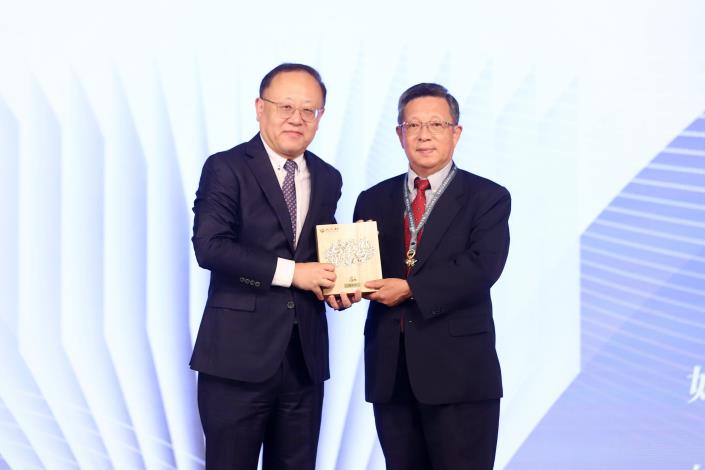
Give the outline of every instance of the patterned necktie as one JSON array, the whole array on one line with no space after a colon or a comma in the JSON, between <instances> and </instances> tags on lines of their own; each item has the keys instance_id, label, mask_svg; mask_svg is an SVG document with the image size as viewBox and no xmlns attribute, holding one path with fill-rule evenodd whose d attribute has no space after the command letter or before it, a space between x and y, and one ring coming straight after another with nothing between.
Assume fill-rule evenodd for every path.
<instances>
[{"instance_id":1,"label":"patterned necktie","mask_svg":"<svg viewBox=\"0 0 705 470\"><path fill-rule=\"evenodd\" d=\"M414 181L414 186L416 189L416 194L414 199L411 204L411 207L415 222L417 226L426 208L426 190L431 188L429 180L416 177ZM408 250L410 245L410 239L411 237L408 217L404 217L405 243L405 254ZM423 230L420 230L417 235L417 249L420 242Z\"/></svg>"},{"instance_id":2,"label":"patterned necktie","mask_svg":"<svg viewBox=\"0 0 705 470\"><path fill-rule=\"evenodd\" d=\"M286 175L283 182L282 189L285 201L287 205L291 221L293 234L294 234L294 243L296 243L297 211L296 192L294 176L298 165L292 160L287 160L284 165L284 169L286 170Z\"/></svg>"}]
</instances>

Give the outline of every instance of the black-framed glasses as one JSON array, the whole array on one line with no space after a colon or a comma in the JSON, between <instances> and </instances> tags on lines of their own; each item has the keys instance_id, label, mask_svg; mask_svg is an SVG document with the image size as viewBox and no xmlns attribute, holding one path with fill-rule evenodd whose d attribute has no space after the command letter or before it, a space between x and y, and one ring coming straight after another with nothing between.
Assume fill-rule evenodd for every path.
<instances>
[{"instance_id":1,"label":"black-framed glasses","mask_svg":"<svg viewBox=\"0 0 705 470\"><path fill-rule=\"evenodd\" d=\"M298 110L302 119L307 122L311 122L317 119L321 114L324 108L317 108L307 107L299 108L287 103L277 102L261 97L259 98L264 101L272 104L276 106L277 115L282 118L289 118Z\"/></svg>"},{"instance_id":2,"label":"black-framed glasses","mask_svg":"<svg viewBox=\"0 0 705 470\"><path fill-rule=\"evenodd\" d=\"M456 127L456 124L450 122L444 121L435 121L423 122L403 122L399 127L405 132L410 135L414 135L419 133L423 127L427 127L430 133L436 135L440 134L444 131L450 127Z\"/></svg>"}]
</instances>

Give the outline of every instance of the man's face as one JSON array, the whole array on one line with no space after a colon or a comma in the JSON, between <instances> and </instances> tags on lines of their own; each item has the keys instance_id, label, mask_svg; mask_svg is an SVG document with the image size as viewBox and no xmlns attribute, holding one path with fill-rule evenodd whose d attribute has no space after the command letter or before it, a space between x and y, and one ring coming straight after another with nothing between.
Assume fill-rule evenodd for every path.
<instances>
[{"instance_id":1,"label":"man's face","mask_svg":"<svg viewBox=\"0 0 705 470\"><path fill-rule=\"evenodd\" d=\"M313 121L308 122L303 119L299 110L303 108L318 109L323 107L323 98L321 89L317 81L308 73L300 71L278 73L272 80L269 86L264 90L262 98L275 102L281 105L285 104L298 108L290 117L283 117L279 114L277 105L259 98L256 101L256 113L261 135L269 147L277 153L287 158L294 158L302 154L314 138L322 112Z\"/></svg>"},{"instance_id":2,"label":"man's face","mask_svg":"<svg viewBox=\"0 0 705 470\"><path fill-rule=\"evenodd\" d=\"M454 149L462 131L461 126L449 126L436 134L432 133L428 126L424 125L415 131L409 131L397 126L397 133L409 161L411 169L420 176L426 177L438 171L451 161ZM429 96L414 99L407 103L403 111L403 120L407 123L425 124L431 122L453 122L449 106L445 98Z\"/></svg>"}]
</instances>

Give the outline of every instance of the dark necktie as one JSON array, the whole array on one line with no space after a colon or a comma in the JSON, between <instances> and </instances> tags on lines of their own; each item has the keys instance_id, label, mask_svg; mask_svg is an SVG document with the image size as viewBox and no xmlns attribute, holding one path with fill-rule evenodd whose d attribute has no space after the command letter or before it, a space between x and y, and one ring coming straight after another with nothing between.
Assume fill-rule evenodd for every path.
<instances>
[{"instance_id":1,"label":"dark necktie","mask_svg":"<svg viewBox=\"0 0 705 470\"><path fill-rule=\"evenodd\" d=\"M287 160L284 165L284 169L287 171L282 186L283 195L289 212L294 238L294 243L296 243L297 223L297 213L296 192L294 176L298 165L292 160Z\"/></svg>"},{"instance_id":2,"label":"dark necktie","mask_svg":"<svg viewBox=\"0 0 705 470\"><path fill-rule=\"evenodd\" d=\"M426 208L426 190L431 188L429 180L416 177L414 181L414 186L416 189L416 194L414 199L411 204L411 207L415 222L417 226ZM408 250L410 245L410 240L411 236L408 217L404 217L405 243L405 254ZM423 229L417 233L417 249L420 242Z\"/></svg>"}]
</instances>

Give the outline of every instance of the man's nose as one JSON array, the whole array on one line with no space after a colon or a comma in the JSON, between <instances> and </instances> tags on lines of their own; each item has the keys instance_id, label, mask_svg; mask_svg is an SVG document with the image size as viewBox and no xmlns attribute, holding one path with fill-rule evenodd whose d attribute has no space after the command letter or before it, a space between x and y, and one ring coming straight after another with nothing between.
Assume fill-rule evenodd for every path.
<instances>
[{"instance_id":1,"label":"man's nose","mask_svg":"<svg viewBox=\"0 0 705 470\"><path fill-rule=\"evenodd\" d=\"M303 123L302 112L299 108L295 108L292 114L287 120L289 122L293 124L301 124Z\"/></svg>"},{"instance_id":2,"label":"man's nose","mask_svg":"<svg viewBox=\"0 0 705 470\"><path fill-rule=\"evenodd\" d=\"M418 138L421 140L429 140L431 135L430 128L428 124L422 124L420 127L418 134Z\"/></svg>"}]
</instances>

